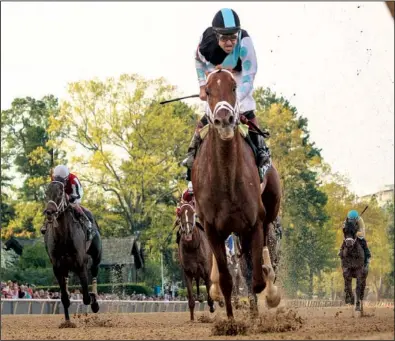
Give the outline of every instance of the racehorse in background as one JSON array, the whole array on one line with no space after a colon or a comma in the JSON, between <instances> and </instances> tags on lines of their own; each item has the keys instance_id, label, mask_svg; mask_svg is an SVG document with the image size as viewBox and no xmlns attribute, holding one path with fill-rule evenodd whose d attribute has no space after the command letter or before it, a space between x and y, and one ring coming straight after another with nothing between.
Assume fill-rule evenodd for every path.
<instances>
[{"instance_id":1,"label":"racehorse in background","mask_svg":"<svg viewBox=\"0 0 395 341\"><path fill-rule=\"evenodd\" d=\"M363 301L366 284L366 280L368 275L368 271L364 264L365 258L365 254L357 236L357 226L351 221L346 221L343 228L344 239L340 254L345 288L345 303L348 304L355 305L355 311L361 313L363 312ZM352 279L356 277L356 288L355 292L356 300L352 291Z\"/></svg>"},{"instance_id":2,"label":"racehorse in background","mask_svg":"<svg viewBox=\"0 0 395 341\"><path fill-rule=\"evenodd\" d=\"M68 309L70 305L70 295L68 291L68 277L70 270L79 277L82 289L83 301L85 305L91 305L91 309L96 314L99 310L99 305L97 301L97 278L102 252L102 246L97 223L93 218L93 227L97 231L91 242L86 240L86 230L78 220L65 192L63 180L55 178L48 186L46 193L46 206L44 213L46 216L48 227L44 237L46 249L53 267L53 271L59 284L61 293L61 299L64 309L65 319L68 324L70 320ZM87 268L88 256L91 256L92 262L91 268L92 280L92 292L88 292L88 272Z\"/></svg>"},{"instance_id":3,"label":"racehorse in background","mask_svg":"<svg viewBox=\"0 0 395 341\"><path fill-rule=\"evenodd\" d=\"M201 226L196 221L195 210L191 204L187 203L182 205L179 210L180 228L179 255L180 262L182 267L187 286L189 307L190 311L190 320L194 321L194 315L195 299L193 293L193 279L196 279L197 295L199 298L199 287L200 279L203 278L207 291L207 300L211 313L215 312L214 303L210 296L209 290L211 285L210 274L212 263L212 253L206 236Z\"/></svg>"}]
</instances>

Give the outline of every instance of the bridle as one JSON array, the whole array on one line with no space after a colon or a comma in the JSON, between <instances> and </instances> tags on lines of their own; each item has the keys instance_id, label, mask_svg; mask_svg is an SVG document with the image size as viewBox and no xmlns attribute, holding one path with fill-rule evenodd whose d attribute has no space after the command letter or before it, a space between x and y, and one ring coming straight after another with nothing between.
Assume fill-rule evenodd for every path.
<instances>
[{"instance_id":1,"label":"bridle","mask_svg":"<svg viewBox=\"0 0 395 341\"><path fill-rule=\"evenodd\" d=\"M355 244L355 241L356 243L358 237L357 236L356 234L355 238L351 238L351 237L344 238L344 241L347 248L347 242L351 242L351 246L352 248ZM344 231L346 227L343 228L343 234L344 232Z\"/></svg>"},{"instance_id":2,"label":"bridle","mask_svg":"<svg viewBox=\"0 0 395 341\"><path fill-rule=\"evenodd\" d=\"M236 98L235 104L233 107L229 102L225 101L219 101L216 105L215 104L214 111L212 111L208 102L207 100L206 113L207 118L213 125L215 116L217 114L219 110L226 110L230 112L230 113L234 115L236 124L239 122L240 116L240 108L238 99ZM234 75L229 70L225 69L217 69L219 70L215 70L208 74L206 84L208 84L208 82L211 76L215 73L222 72L226 72L230 74L233 80L235 80ZM211 96L208 93L207 97Z\"/></svg>"},{"instance_id":3,"label":"bridle","mask_svg":"<svg viewBox=\"0 0 395 341\"><path fill-rule=\"evenodd\" d=\"M185 211L186 221L186 226L191 225L191 232L192 232L196 225L196 216L194 207L190 204L188 203L186 203L182 205L181 204L180 211L181 212L183 207L190 207L193 212L193 218L191 223L188 219L187 210ZM181 221L181 213L180 214L180 219L181 231L183 231L183 225Z\"/></svg>"},{"instance_id":4,"label":"bridle","mask_svg":"<svg viewBox=\"0 0 395 341\"><path fill-rule=\"evenodd\" d=\"M55 181L51 181L51 183L60 183L62 186L62 197L60 202L59 205L55 202L53 200L49 200L47 203L47 205L50 203L55 206L56 210L53 214L47 215L53 218L57 219L59 215L63 213L69 205L66 199L65 191L64 186L65 186L63 182L54 180Z\"/></svg>"}]
</instances>

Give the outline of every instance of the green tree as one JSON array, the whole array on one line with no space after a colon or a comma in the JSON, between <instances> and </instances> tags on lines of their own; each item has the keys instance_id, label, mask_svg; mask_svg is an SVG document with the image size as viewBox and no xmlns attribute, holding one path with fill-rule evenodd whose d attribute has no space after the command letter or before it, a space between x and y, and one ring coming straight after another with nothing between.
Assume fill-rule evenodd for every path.
<instances>
[{"instance_id":1,"label":"green tree","mask_svg":"<svg viewBox=\"0 0 395 341\"><path fill-rule=\"evenodd\" d=\"M64 159L65 154L59 147L56 142L59 142L56 132L49 133L48 128L51 121L58 115L59 111L58 100L52 95L48 95L39 100L30 97L14 99L10 109L2 110L1 114L2 122L1 126L2 140L2 187L12 179L10 172L14 170L19 173L23 182L21 190L22 192L21 198L25 200L34 200L38 202L43 199L44 195L43 186L48 180L51 168L59 161ZM3 171L8 172L3 175Z\"/></svg>"},{"instance_id":2,"label":"green tree","mask_svg":"<svg viewBox=\"0 0 395 341\"><path fill-rule=\"evenodd\" d=\"M29 268L51 268L51 264L48 256L43 242L38 242L32 245L26 246L23 248L23 252L19 259L18 267L23 270Z\"/></svg>"},{"instance_id":3,"label":"green tree","mask_svg":"<svg viewBox=\"0 0 395 341\"><path fill-rule=\"evenodd\" d=\"M394 266L394 246L395 240L394 236L395 232L394 221L394 201L390 202L392 203L387 204L385 208L387 217L388 225L387 231L388 237L389 247L390 245L389 259L391 266L390 272L388 273L387 277L387 281L390 286L394 286L394 279L395 275Z\"/></svg>"},{"instance_id":4,"label":"green tree","mask_svg":"<svg viewBox=\"0 0 395 341\"><path fill-rule=\"evenodd\" d=\"M332 265L333 260L334 234L328 227L326 223L328 219L325 209L327 198L324 192L320 188L318 173L323 167L320 151L310 139L307 120L297 114L296 108L292 107L288 101L267 89L258 88L255 92L255 97L257 104L257 116L262 126L272 132L268 144L272 152L273 162L280 175L282 188L282 202L280 215L285 229L283 273L284 283L289 295L295 296L298 290L313 294L314 277Z\"/></svg>"},{"instance_id":5,"label":"green tree","mask_svg":"<svg viewBox=\"0 0 395 341\"><path fill-rule=\"evenodd\" d=\"M14 213L14 217L10 220L6 226L2 226L1 233L1 238L7 240L12 236L22 238L34 238L40 236L39 230L44 220L43 212L43 207L42 203L33 201L26 202L24 201L18 201L14 206L15 211Z\"/></svg>"},{"instance_id":6,"label":"green tree","mask_svg":"<svg viewBox=\"0 0 395 341\"><path fill-rule=\"evenodd\" d=\"M182 178L184 171L179 162L186 150L192 131L192 125L196 119L193 109L182 103L171 104L163 106L158 104L160 99L174 95L174 89L162 80L146 80L136 75L123 75L116 79L112 78L102 81L95 80L72 83L69 87L69 93L72 100L63 104L59 120L52 126L51 130L59 129L61 121L65 125L70 139L84 150L83 156L74 159L74 163L79 165L82 180L91 187L102 190L102 210L122 217L116 230L118 234L129 234L135 231L142 231L148 227L155 228L155 222L160 220L161 228L171 228L172 220L164 222L156 217L163 210L161 204L166 206L175 204L174 194L178 189L177 181Z\"/></svg>"}]
</instances>

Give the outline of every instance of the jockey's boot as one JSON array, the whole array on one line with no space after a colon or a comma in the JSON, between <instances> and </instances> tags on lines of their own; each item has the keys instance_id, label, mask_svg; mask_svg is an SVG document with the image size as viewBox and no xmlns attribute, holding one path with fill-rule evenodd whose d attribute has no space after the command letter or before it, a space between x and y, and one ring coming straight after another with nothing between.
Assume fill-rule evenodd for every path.
<instances>
[{"instance_id":1,"label":"jockey's boot","mask_svg":"<svg viewBox=\"0 0 395 341\"><path fill-rule=\"evenodd\" d=\"M364 265L365 271L368 271L369 267L370 260L371 256L371 253L369 249L365 238L361 237L359 237L359 240L364 251L365 258L364 259Z\"/></svg>"},{"instance_id":2,"label":"jockey's boot","mask_svg":"<svg viewBox=\"0 0 395 341\"><path fill-rule=\"evenodd\" d=\"M269 149L266 144L263 136L259 134L255 133L251 133L250 135L253 143L255 144L257 151L257 158L256 162L258 167L262 168L269 165L270 163L270 158L271 154Z\"/></svg>"},{"instance_id":3,"label":"jockey's boot","mask_svg":"<svg viewBox=\"0 0 395 341\"><path fill-rule=\"evenodd\" d=\"M186 167L188 168L186 178L187 181L191 181L191 171L195 157L197 151L200 145L201 141L200 135L196 132L195 132L188 148L187 157L183 160L181 164Z\"/></svg>"},{"instance_id":4,"label":"jockey's boot","mask_svg":"<svg viewBox=\"0 0 395 341\"><path fill-rule=\"evenodd\" d=\"M264 175L269 167L271 162L270 159L271 154L269 149L266 144L263 136L253 132L248 133L250 134L251 140L255 146L256 148L256 162L258 169L260 180L262 183Z\"/></svg>"}]
</instances>

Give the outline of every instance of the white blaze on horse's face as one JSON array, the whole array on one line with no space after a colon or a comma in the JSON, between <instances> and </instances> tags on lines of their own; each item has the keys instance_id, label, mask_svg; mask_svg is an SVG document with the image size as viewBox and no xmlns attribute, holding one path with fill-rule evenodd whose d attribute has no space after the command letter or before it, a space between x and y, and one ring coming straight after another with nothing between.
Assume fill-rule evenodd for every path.
<instances>
[{"instance_id":1,"label":"white blaze on horse's face","mask_svg":"<svg viewBox=\"0 0 395 341\"><path fill-rule=\"evenodd\" d=\"M217 130L221 139L226 140L231 140L234 136L234 130L239 120L239 105L236 94L236 83L232 72L225 69L217 70L210 73L207 78L207 85L206 90L208 94L207 107L207 115L210 122Z\"/></svg>"},{"instance_id":2,"label":"white blaze on horse's face","mask_svg":"<svg viewBox=\"0 0 395 341\"><path fill-rule=\"evenodd\" d=\"M185 240L190 241L192 240L192 236L193 230L195 226L195 213L193 207L189 204L185 204L180 207L181 213L181 232L184 236Z\"/></svg>"},{"instance_id":3,"label":"white blaze on horse's face","mask_svg":"<svg viewBox=\"0 0 395 341\"><path fill-rule=\"evenodd\" d=\"M186 227L186 233L189 234L190 232L189 224L188 215L188 209L185 210Z\"/></svg>"}]
</instances>

